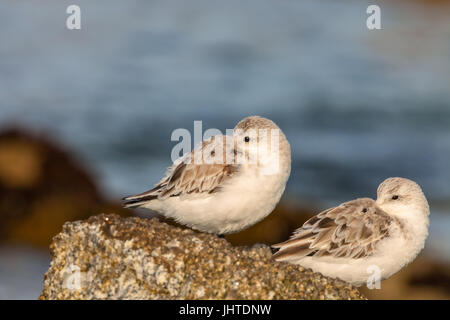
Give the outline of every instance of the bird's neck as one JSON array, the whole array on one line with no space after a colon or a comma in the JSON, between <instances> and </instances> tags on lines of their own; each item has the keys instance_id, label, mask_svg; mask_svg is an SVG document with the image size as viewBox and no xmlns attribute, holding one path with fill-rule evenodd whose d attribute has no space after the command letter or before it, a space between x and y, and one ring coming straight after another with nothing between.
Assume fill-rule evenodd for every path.
<instances>
[{"instance_id":1,"label":"bird's neck","mask_svg":"<svg viewBox=\"0 0 450 320\"><path fill-rule=\"evenodd\" d=\"M252 167L258 175L269 176L285 176L285 175L289 176L290 172L290 163L283 159L272 157L267 157L264 161L260 161Z\"/></svg>"},{"instance_id":2,"label":"bird's neck","mask_svg":"<svg viewBox=\"0 0 450 320\"><path fill-rule=\"evenodd\" d=\"M396 217L400 223L405 235L409 235L409 240L419 243L417 244L423 246L423 244L428 235L429 220L428 213L423 209L417 208L413 208L408 210L396 210L394 214L390 214Z\"/></svg>"}]
</instances>

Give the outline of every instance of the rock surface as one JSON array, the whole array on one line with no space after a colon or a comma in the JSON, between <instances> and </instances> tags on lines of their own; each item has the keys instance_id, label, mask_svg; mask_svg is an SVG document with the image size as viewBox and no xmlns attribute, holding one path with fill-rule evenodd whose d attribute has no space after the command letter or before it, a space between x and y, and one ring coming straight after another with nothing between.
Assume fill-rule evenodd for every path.
<instances>
[{"instance_id":1,"label":"rock surface","mask_svg":"<svg viewBox=\"0 0 450 320\"><path fill-rule=\"evenodd\" d=\"M270 248L262 244L251 247L234 247L225 240L215 236L173 226L161 222L156 219L122 218L116 215L99 215L84 221L69 222L64 225L62 232L54 238L51 248L53 258L49 269L45 276L43 292L39 299L364 299L358 290L339 280L330 279L301 267L272 261Z\"/></svg>"}]
</instances>

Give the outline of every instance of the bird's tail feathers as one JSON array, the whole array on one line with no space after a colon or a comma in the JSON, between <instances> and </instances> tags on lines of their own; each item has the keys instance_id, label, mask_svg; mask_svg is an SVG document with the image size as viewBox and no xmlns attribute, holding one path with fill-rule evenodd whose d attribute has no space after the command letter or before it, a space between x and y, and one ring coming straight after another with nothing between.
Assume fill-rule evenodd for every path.
<instances>
[{"instance_id":1,"label":"bird's tail feathers","mask_svg":"<svg viewBox=\"0 0 450 320\"><path fill-rule=\"evenodd\" d=\"M158 192L160 188L158 186L156 187L143 193L138 194L129 196L123 198L125 208L136 208L148 202L157 198L158 198Z\"/></svg>"}]
</instances>

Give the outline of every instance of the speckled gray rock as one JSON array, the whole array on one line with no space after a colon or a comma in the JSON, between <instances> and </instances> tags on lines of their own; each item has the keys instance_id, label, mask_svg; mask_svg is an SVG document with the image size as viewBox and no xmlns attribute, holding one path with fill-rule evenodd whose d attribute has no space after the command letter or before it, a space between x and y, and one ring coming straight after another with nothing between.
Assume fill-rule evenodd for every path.
<instances>
[{"instance_id":1,"label":"speckled gray rock","mask_svg":"<svg viewBox=\"0 0 450 320\"><path fill-rule=\"evenodd\" d=\"M70 222L65 224L61 233L54 238L51 248L53 258L49 269L45 276L43 292L39 299L359 299L364 298L358 290L341 281L328 278L298 266L275 262L271 258L271 251L267 246L257 245L250 247L234 247L225 240L211 235L171 226L154 219L130 218L123 219L116 215L99 215L84 221Z\"/></svg>"}]
</instances>

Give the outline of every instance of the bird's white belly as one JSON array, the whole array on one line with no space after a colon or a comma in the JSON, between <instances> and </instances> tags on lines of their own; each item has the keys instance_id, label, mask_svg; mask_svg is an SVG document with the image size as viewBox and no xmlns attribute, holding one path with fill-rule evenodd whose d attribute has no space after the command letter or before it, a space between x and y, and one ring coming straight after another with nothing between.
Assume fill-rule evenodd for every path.
<instances>
[{"instance_id":1,"label":"bird's white belly","mask_svg":"<svg viewBox=\"0 0 450 320\"><path fill-rule=\"evenodd\" d=\"M384 280L400 270L407 264L414 259L423 247L423 244L413 244L399 234L386 241L381 241L377 247L376 254L369 257L355 259L327 257L306 257L290 263L295 263L307 268L311 268L315 272L323 273L323 275L343 280L357 286L365 285L368 281L372 283L377 280Z\"/></svg>"},{"instance_id":2,"label":"bird's white belly","mask_svg":"<svg viewBox=\"0 0 450 320\"><path fill-rule=\"evenodd\" d=\"M225 234L237 232L261 220L271 213L283 194L285 188L287 177L273 176L263 176L259 178L255 178L255 176L240 176L238 180L230 179L229 183L225 184L220 191L210 194L201 194L194 196L191 194L184 196L167 198L169 199L151 201L146 207L150 209L158 211L164 215L174 219L180 223L201 231L219 234Z\"/></svg>"}]
</instances>

